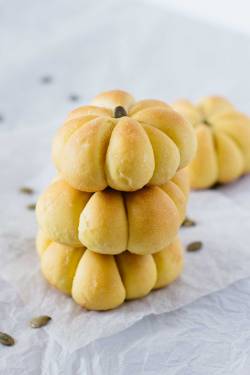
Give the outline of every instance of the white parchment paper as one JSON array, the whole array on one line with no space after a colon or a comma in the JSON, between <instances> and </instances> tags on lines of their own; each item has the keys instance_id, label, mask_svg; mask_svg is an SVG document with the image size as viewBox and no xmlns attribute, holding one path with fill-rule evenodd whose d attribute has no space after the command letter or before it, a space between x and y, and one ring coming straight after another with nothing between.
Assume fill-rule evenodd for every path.
<instances>
[{"instance_id":1,"label":"white parchment paper","mask_svg":"<svg viewBox=\"0 0 250 375\"><path fill-rule=\"evenodd\" d=\"M181 278L169 287L152 293L143 299L126 303L117 310L106 312L96 312L86 311L78 306L68 297L49 286L42 276L39 269L39 259L35 250L34 239L36 231L35 215L33 211L27 210L26 205L35 201L40 189L47 185L54 173L53 167L50 163L50 139L54 129L39 128L2 134L1 142L1 153L0 170L2 183L1 188L1 209L2 213L0 243L1 278L9 285L14 287L30 315L41 314L49 314L54 320L45 328L49 336L64 348L73 352L96 339L114 334L130 326L143 317L150 314L158 314L174 310L191 302L203 296L223 288L237 280L250 276L249 264L250 260L250 252L248 241L250 230L249 211L243 207L243 201L238 197L234 203L232 199L233 193L228 191L226 196L221 190L213 190L192 193L189 208L189 216L195 219L197 226L190 228L181 228L181 235L184 245L192 241L201 240L204 244L202 250L196 253L185 253L186 263L185 270ZM21 185L28 185L36 190L35 196L26 196L17 191ZM246 196L249 183L249 177L245 177L239 183L242 187L242 196ZM22 158L15 157L20 154Z\"/></svg>"}]
</instances>

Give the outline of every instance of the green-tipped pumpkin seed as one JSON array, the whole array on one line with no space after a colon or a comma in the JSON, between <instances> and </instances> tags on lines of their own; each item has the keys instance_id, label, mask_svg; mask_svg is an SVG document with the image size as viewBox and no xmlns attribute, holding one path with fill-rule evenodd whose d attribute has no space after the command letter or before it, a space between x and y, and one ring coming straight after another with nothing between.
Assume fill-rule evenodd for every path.
<instances>
[{"instance_id":1,"label":"green-tipped pumpkin seed","mask_svg":"<svg viewBox=\"0 0 250 375\"><path fill-rule=\"evenodd\" d=\"M40 328L48 324L48 323L51 319L51 317L44 315L42 316L34 317L34 318L30 320L30 326L33 328Z\"/></svg>"},{"instance_id":2,"label":"green-tipped pumpkin seed","mask_svg":"<svg viewBox=\"0 0 250 375\"><path fill-rule=\"evenodd\" d=\"M8 346L12 346L16 343L15 342L14 338L7 334L8 333L0 332L0 343L3 345Z\"/></svg>"},{"instance_id":3,"label":"green-tipped pumpkin seed","mask_svg":"<svg viewBox=\"0 0 250 375\"><path fill-rule=\"evenodd\" d=\"M30 195L34 193L34 190L32 188L24 186L25 187L21 187L19 190L19 192L25 194Z\"/></svg>"},{"instance_id":4,"label":"green-tipped pumpkin seed","mask_svg":"<svg viewBox=\"0 0 250 375\"><path fill-rule=\"evenodd\" d=\"M186 217L183 222L182 225L182 227L191 227L196 225L196 222L193 220L187 217Z\"/></svg>"},{"instance_id":5,"label":"green-tipped pumpkin seed","mask_svg":"<svg viewBox=\"0 0 250 375\"><path fill-rule=\"evenodd\" d=\"M189 252L192 252L197 251L202 249L203 243L200 241L196 241L191 243L187 246L186 250Z\"/></svg>"},{"instance_id":6,"label":"green-tipped pumpkin seed","mask_svg":"<svg viewBox=\"0 0 250 375\"><path fill-rule=\"evenodd\" d=\"M29 210L35 210L36 208L36 204L34 203L30 203L32 204L29 204L25 207Z\"/></svg>"},{"instance_id":7,"label":"green-tipped pumpkin seed","mask_svg":"<svg viewBox=\"0 0 250 375\"><path fill-rule=\"evenodd\" d=\"M114 113L114 118L120 118L128 115L127 114L127 113L125 109L123 109L125 108L121 106L117 106L116 108L115 106Z\"/></svg>"}]
</instances>

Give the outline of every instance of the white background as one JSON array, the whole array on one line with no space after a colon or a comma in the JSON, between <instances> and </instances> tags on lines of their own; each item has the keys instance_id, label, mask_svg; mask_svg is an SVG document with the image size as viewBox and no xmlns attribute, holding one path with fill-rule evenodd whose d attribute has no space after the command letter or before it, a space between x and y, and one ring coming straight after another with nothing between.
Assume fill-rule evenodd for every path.
<instances>
[{"instance_id":1,"label":"white background","mask_svg":"<svg viewBox=\"0 0 250 375\"><path fill-rule=\"evenodd\" d=\"M246 33L250 34L250 26L249 19L250 5L248 0L218 0L220 1L214 0L207 1L205 0L147 0L153 4L158 4L162 5L166 9L172 9L177 11L182 14L189 15L198 19L209 22L209 24L214 24Z\"/></svg>"}]
</instances>

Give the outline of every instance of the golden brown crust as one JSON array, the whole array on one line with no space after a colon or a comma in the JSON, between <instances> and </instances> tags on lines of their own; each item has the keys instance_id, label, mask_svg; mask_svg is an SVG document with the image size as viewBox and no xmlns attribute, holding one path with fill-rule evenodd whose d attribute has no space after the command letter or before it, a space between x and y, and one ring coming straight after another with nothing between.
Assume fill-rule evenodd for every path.
<instances>
[{"instance_id":1,"label":"golden brown crust","mask_svg":"<svg viewBox=\"0 0 250 375\"><path fill-rule=\"evenodd\" d=\"M215 145L212 133L210 129L205 125L200 125L197 129L196 133L197 135L197 142L198 146L196 156L189 166L190 176L190 182L192 187L198 189L202 188L209 187L215 184L218 178L218 166Z\"/></svg>"},{"instance_id":2,"label":"golden brown crust","mask_svg":"<svg viewBox=\"0 0 250 375\"><path fill-rule=\"evenodd\" d=\"M127 251L121 254L116 256L116 260L120 275L126 291L126 299L128 300L142 297L148 294L152 290L156 283L157 277L157 271L155 263L153 259L152 255L140 255L132 254Z\"/></svg>"},{"instance_id":3,"label":"golden brown crust","mask_svg":"<svg viewBox=\"0 0 250 375\"><path fill-rule=\"evenodd\" d=\"M73 281L78 264L83 255L85 250L81 247L77 248L74 248L54 242L51 242L46 251L42 254L41 261L41 269L44 275L51 285L52 285L64 293L71 294L72 287Z\"/></svg>"},{"instance_id":4,"label":"golden brown crust","mask_svg":"<svg viewBox=\"0 0 250 375\"><path fill-rule=\"evenodd\" d=\"M231 112L235 110L233 105L226 98L219 96L210 96L204 98L198 102L197 107L198 111L202 114L203 118L209 119L216 115L224 113Z\"/></svg>"},{"instance_id":5,"label":"golden brown crust","mask_svg":"<svg viewBox=\"0 0 250 375\"><path fill-rule=\"evenodd\" d=\"M167 108L154 108L145 109L132 116L138 121L150 125L160 130L174 142L177 146L179 150L180 154L180 160L179 169L183 168L188 165L194 156L196 149L196 140L195 136L194 131L191 124L187 121L175 111L171 109Z\"/></svg>"},{"instance_id":6,"label":"golden brown crust","mask_svg":"<svg viewBox=\"0 0 250 375\"><path fill-rule=\"evenodd\" d=\"M140 254L149 254L153 252L158 251L172 242L173 239L177 234L180 224L180 218L178 210L171 198L158 187L147 187L137 192L125 194L126 205L128 218L129 237L128 240L128 250L133 253Z\"/></svg>"},{"instance_id":7,"label":"golden brown crust","mask_svg":"<svg viewBox=\"0 0 250 375\"><path fill-rule=\"evenodd\" d=\"M36 238L36 248L39 255L41 256L51 243L53 241L49 239L50 238L46 236L43 231L39 229Z\"/></svg>"},{"instance_id":8,"label":"golden brown crust","mask_svg":"<svg viewBox=\"0 0 250 375\"><path fill-rule=\"evenodd\" d=\"M60 172L68 183L76 189L89 192L103 190L107 185L105 170L106 154L111 134L114 127L114 121L108 118L98 118L94 120L83 126L73 133L68 141L64 146L62 154L64 162L60 166Z\"/></svg>"},{"instance_id":9,"label":"golden brown crust","mask_svg":"<svg viewBox=\"0 0 250 375\"><path fill-rule=\"evenodd\" d=\"M159 130L151 126L144 124L143 127L146 132L151 144L153 150L154 158L154 173L149 181L149 185L160 185L164 183L170 179L175 175L176 171L179 167L180 163L180 153L178 148L174 142L167 136Z\"/></svg>"},{"instance_id":10,"label":"golden brown crust","mask_svg":"<svg viewBox=\"0 0 250 375\"><path fill-rule=\"evenodd\" d=\"M127 112L130 108L135 102L134 98L128 93L124 91L120 90L110 90L112 91L104 92L98 95L93 99L92 104L96 106L109 108L113 111L117 106L121 106L127 110Z\"/></svg>"},{"instance_id":11,"label":"golden brown crust","mask_svg":"<svg viewBox=\"0 0 250 375\"><path fill-rule=\"evenodd\" d=\"M101 108L96 106L90 105L88 106L83 106L79 107L74 110L70 112L66 120L66 124L70 121L80 119L84 117L95 117L93 118L102 117L112 117L112 111L108 108Z\"/></svg>"},{"instance_id":12,"label":"golden brown crust","mask_svg":"<svg viewBox=\"0 0 250 375\"><path fill-rule=\"evenodd\" d=\"M190 190L190 180L189 176L188 167L179 170L171 180L173 182L181 189L185 196L188 201L188 198Z\"/></svg>"},{"instance_id":13,"label":"golden brown crust","mask_svg":"<svg viewBox=\"0 0 250 375\"><path fill-rule=\"evenodd\" d=\"M148 137L143 128L137 121L127 117L123 117L116 125L112 133L106 155L106 163L105 167L108 185L115 189L123 191L132 191L140 189L150 180L153 174L155 166L154 155L152 147Z\"/></svg>"},{"instance_id":14,"label":"golden brown crust","mask_svg":"<svg viewBox=\"0 0 250 375\"><path fill-rule=\"evenodd\" d=\"M47 236L55 241L69 245L81 247L82 245L78 238L78 228L80 215L88 200L91 194L78 191L74 189L64 181L60 179L50 185L39 198L36 207L36 212L38 223L40 228Z\"/></svg>"},{"instance_id":15,"label":"golden brown crust","mask_svg":"<svg viewBox=\"0 0 250 375\"><path fill-rule=\"evenodd\" d=\"M178 187L178 185L171 181L170 181L165 184L160 186L160 187L172 200L177 208L179 213L180 221L183 222L186 212L187 199L181 188Z\"/></svg>"},{"instance_id":16,"label":"golden brown crust","mask_svg":"<svg viewBox=\"0 0 250 375\"><path fill-rule=\"evenodd\" d=\"M97 116L93 115L88 115L86 116L80 117L76 119L73 119L68 121L60 128L59 129L54 140L52 151L52 158L58 171L60 171L61 167L61 161L63 157L63 153L64 147L65 146L67 142L74 133L86 123L87 123L97 118Z\"/></svg>"},{"instance_id":17,"label":"golden brown crust","mask_svg":"<svg viewBox=\"0 0 250 375\"><path fill-rule=\"evenodd\" d=\"M250 173L250 146L249 148L250 140L250 118L243 114L235 111L228 113L224 113L214 117L214 129L219 130L223 132L231 138L231 139L241 151L244 162L244 168L243 173Z\"/></svg>"},{"instance_id":18,"label":"golden brown crust","mask_svg":"<svg viewBox=\"0 0 250 375\"><path fill-rule=\"evenodd\" d=\"M221 131L214 131L214 140L217 154L218 172L218 180L222 183L227 183L236 179L241 176L244 172L244 159L239 147L236 144L227 134Z\"/></svg>"},{"instance_id":19,"label":"golden brown crust","mask_svg":"<svg viewBox=\"0 0 250 375\"><path fill-rule=\"evenodd\" d=\"M193 104L188 100L184 99L180 99L173 103L173 108L178 112L182 114L194 127L198 125L202 122L203 118L203 115L197 109L195 105Z\"/></svg>"},{"instance_id":20,"label":"golden brown crust","mask_svg":"<svg viewBox=\"0 0 250 375\"><path fill-rule=\"evenodd\" d=\"M157 253L153 254L153 257L156 264L157 272L157 280L154 289L161 288L171 283L179 277L183 270L184 263L184 259L182 245L178 237L167 248Z\"/></svg>"},{"instance_id":21,"label":"golden brown crust","mask_svg":"<svg viewBox=\"0 0 250 375\"><path fill-rule=\"evenodd\" d=\"M92 251L86 250L79 263L74 277L72 289L72 298L80 305L91 310L108 310L117 307L125 301L125 290L113 256L111 255L106 255L98 254Z\"/></svg>"},{"instance_id":22,"label":"golden brown crust","mask_svg":"<svg viewBox=\"0 0 250 375\"><path fill-rule=\"evenodd\" d=\"M171 108L169 105L162 101L158 100L150 99L145 99L147 100L142 100L137 102L130 108L129 112L129 116L131 116L138 112L147 108L157 107L158 108Z\"/></svg>"},{"instance_id":23,"label":"golden brown crust","mask_svg":"<svg viewBox=\"0 0 250 375\"><path fill-rule=\"evenodd\" d=\"M79 225L79 240L89 249L94 251L98 248L98 252L105 254L117 254L127 249L128 235L128 226L125 208L122 195L119 191L106 190L108 191L98 192L92 195L81 214Z\"/></svg>"}]
</instances>

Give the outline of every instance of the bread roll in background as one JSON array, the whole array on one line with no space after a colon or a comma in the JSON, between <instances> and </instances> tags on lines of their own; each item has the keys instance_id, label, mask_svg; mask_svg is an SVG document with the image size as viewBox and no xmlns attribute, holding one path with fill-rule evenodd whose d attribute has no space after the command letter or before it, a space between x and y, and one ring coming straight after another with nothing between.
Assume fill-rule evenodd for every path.
<instances>
[{"instance_id":1,"label":"bread roll in background","mask_svg":"<svg viewBox=\"0 0 250 375\"><path fill-rule=\"evenodd\" d=\"M190 176L190 184L193 189L205 189L210 187L217 183L224 184L231 182L243 175L250 172L250 118L239 112L234 107L227 99L217 96L211 96L203 99L196 105L187 100L179 100L173 104L173 107L187 119L191 122L196 132L197 142L197 150L195 156L188 167Z\"/></svg>"}]
</instances>

